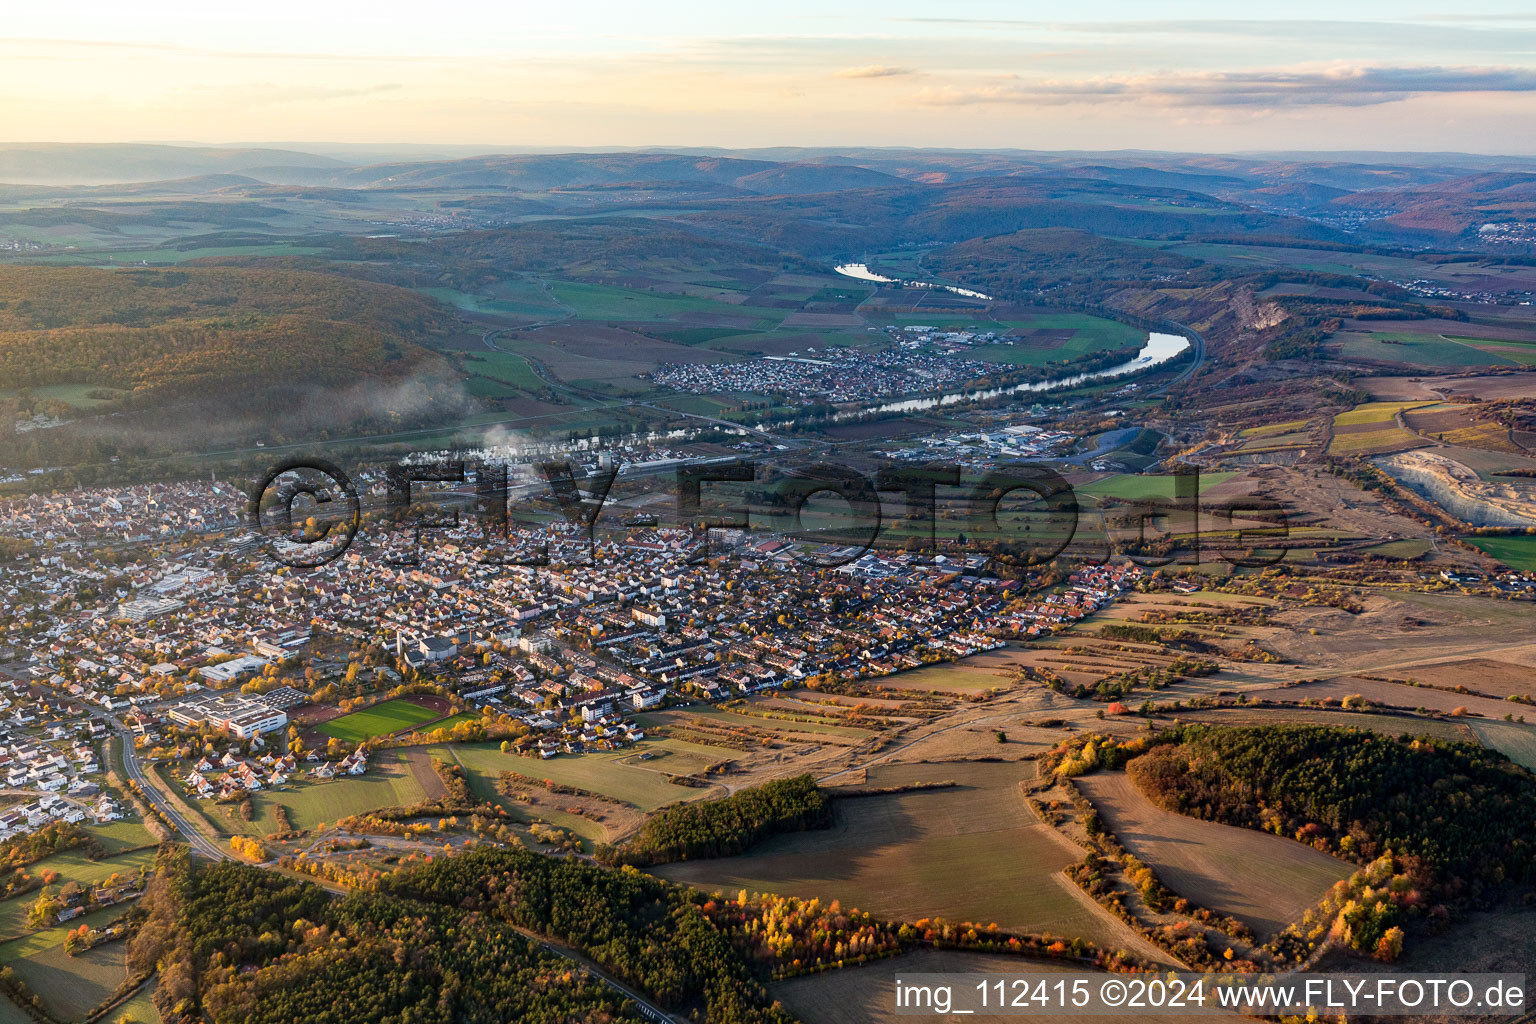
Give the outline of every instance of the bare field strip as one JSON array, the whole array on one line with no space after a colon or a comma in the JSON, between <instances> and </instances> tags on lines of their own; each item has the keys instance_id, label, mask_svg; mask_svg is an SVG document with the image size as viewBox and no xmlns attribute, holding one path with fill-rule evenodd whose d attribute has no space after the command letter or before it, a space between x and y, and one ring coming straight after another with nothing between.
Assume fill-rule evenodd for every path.
<instances>
[{"instance_id":1,"label":"bare field strip","mask_svg":"<svg viewBox=\"0 0 1536 1024\"><path fill-rule=\"evenodd\" d=\"M1418 687L1350 676L1336 678L1292 686L1250 691L1250 698L1289 703L1326 699L1340 700L1356 695L1381 704L1412 709L1422 708L1448 713L1464 707L1472 714L1499 720L1512 711L1522 711L1524 706L1503 700L1462 694L1426 687ZM1394 677L1411 676L1412 668L1393 672Z\"/></svg>"},{"instance_id":2,"label":"bare field strip","mask_svg":"<svg viewBox=\"0 0 1536 1024\"><path fill-rule=\"evenodd\" d=\"M925 690L971 694L993 689L1004 689L1013 685L1012 672L1028 662L1031 651L1016 647L1005 647L972 655L959 661L926 666L871 681L873 685L898 690Z\"/></svg>"},{"instance_id":3,"label":"bare field strip","mask_svg":"<svg viewBox=\"0 0 1536 1024\"><path fill-rule=\"evenodd\" d=\"M61 942L7 964L27 986L41 998L44 1008L58 1020L75 1020L83 1017L109 996L126 977L126 943L120 942L103 945L74 957L67 954Z\"/></svg>"},{"instance_id":4,"label":"bare field strip","mask_svg":"<svg viewBox=\"0 0 1536 1024\"><path fill-rule=\"evenodd\" d=\"M915 1018L896 1014L894 1007L894 979L927 973L954 973L983 974L998 977L1028 973L1053 973L1083 969L1052 962L1000 955L955 951L921 950L857 967L819 973L770 984L770 996L782 1002L787 1010L806 1024L890 1024ZM964 1020L970 1024L1016 1024L1030 1017L977 1014L943 1019ZM1107 1024L1142 1024L1148 1017L1130 1013L1079 1018ZM1193 1024L1224 1017L1214 1013L1195 1017L1169 1015L1152 1018L1162 1024Z\"/></svg>"},{"instance_id":5,"label":"bare field strip","mask_svg":"<svg viewBox=\"0 0 1536 1024\"><path fill-rule=\"evenodd\" d=\"M1536 772L1536 726L1523 724L1494 721L1476 721L1470 726L1484 746L1494 749L1533 772Z\"/></svg>"},{"instance_id":6,"label":"bare field strip","mask_svg":"<svg viewBox=\"0 0 1536 1024\"><path fill-rule=\"evenodd\" d=\"M882 787L926 781L956 780L958 787L837 800L833 828L772 838L746 856L663 865L654 873L709 891L755 891L840 902L888 919L911 920L930 917L997 925L1006 930L1041 932L1121 946L1117 923L1075 893L1061 873L1080 853L1030 814L1017 785L1034 767L1021 764L958 762L883 766L870 770L863 787Z\"/></svg>"},{"instance_id":7,"label":"bare field strip","mask_svg":"<svg viewBox=\"0 0 1536 1024\"><path fill-rule=\"evenodd\" d=\"M1324 896L1331 885L1353 873L1353 866L1297 842L1274 835L1184 816L1160 809L1150 802L1124 772L1101 772L1074 780L1097 808L1106 825L1126 849L1152 867L1167 888L1199 904L1240 918L1265 937L1276 933Z\"/></svg>"},{"instance_id":8,"label":"bare field strip","mask_svg":"<svg viewBox=\"0 0 1536 1024\"><path fill-rule=\"evenodd\" d=\"M1180 712L1176 717L1181 721L1203 722L1231 726L1273 725L1279 723L1331 726L1342 728L1359 728L1387 735L1426 735L1434 738L1470 742L1476 739L1470 726L1457 722L1427 718L1294 707L1253 709L1235 708Z\"/></svg>"},{"instance_id":9,"label":"bare field strip","mask_svg":"<svg viewBox=\"0 0 1536 1024\"><path fill-rule=\"evenodd\" d=\"M1488 658L1469 658L1424 665L1386 673L1390 678L1403 678L1435 686L1464 686L1477 693L1502 698L1512 696L1536 695L1536 668Z\"/></svg>"}]
</instances>

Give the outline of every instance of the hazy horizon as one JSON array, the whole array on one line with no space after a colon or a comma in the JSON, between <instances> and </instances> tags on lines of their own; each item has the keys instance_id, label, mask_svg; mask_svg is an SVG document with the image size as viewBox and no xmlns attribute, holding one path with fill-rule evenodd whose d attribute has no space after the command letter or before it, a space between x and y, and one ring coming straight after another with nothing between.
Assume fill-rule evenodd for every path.
<instances>
[{"instance_id":1,"label":"hazy horizon","mask_svg":"<svg viewBox=\"0 0 1536 1024\"><path fill-rule=\"evenodd\" d=\"M142 139L279 138L377 145L380 138L407 138L418 144L570 148L853 146L1068 150L1141 149L1181 152L1328 150L1503 152L1512 140L1536 136L1536 17L1509 0L1480 4L1477 13L1452 15L1369 0L1348 6L1301 0L1279 15L1238 19L1208 0L1176 0L1151 17L1127 0L1096 0L1063 17L1052 7L978 0L938 17L926 4L856 2L831 10L800 0L754 11L664 3L641 9L610 2L489 12L466 0L444 0L429 16L396 0L364 8L275 0L260 16L156 0L129 8L93 0L15 11L0 45L0 139L117 142Z\"/></svg>"}]
</instances>

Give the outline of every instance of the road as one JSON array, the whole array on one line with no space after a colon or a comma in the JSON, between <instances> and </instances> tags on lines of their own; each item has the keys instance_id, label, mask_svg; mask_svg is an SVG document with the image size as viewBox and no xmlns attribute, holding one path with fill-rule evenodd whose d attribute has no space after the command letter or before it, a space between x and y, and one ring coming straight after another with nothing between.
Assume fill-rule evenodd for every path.
<instances>
[{"instance_id":1,"label":"road","mask_svg":"<svg viewBox=\"0 0 1536 1024\"><path fill-rule=\"evenodd\" d=\"M158 789L149 779L140 764L129 730L114 718L113 723L122 742L124 768L129 778L136 782L144 795L157 810L161 811L188 843L194 852L214 861L234 859L233 854L211 840L182 814Z\"/></svg>"},{"instance_id":2,"label":"road","mask_svg":"<svg viewBox=\"0 0 1536 1024\"><path fill-rule=\"evenodd\" d=\"M514 926L519 933L545 950L577 965L635 1003L644 1016L654 1021L670 1024L687 1024L685 1018L673 1015L656 1006L633 990L609 975L585 957L567 948L550 943L535 932Z\"/></svg>"},{"instance_id":3,"label":"road","mask_svg":"<svg viewBox=\"0 0 1536 1024\"><path fill-rule=\"evenodd\" d=\"M1194 351L1194 356L1180 373L1171 380L1141 393L1145 395L1161 394L1184 382L1203 365L1206 358L1206 345L1201 335L1185 325L1169 321L1169 326L1189 339Z\"/></svg>"},{"instance_id":4,"label":"road","mask_svg":"<svg viewBox=\"0 0 1536 1024\"><path fill-rule=\"evenodd\" d=\"M237 859L233 854L212 841L183 816L150 781L141 766L129 732L119 723L114 720L123 743L123 762L128 776L135 781L152 804L164 813L189 844L194 852L214 861ZM588 960L573 951L552 944L535 932L518 928L520 933L546 950L576 964L633 1002L648 1019L666 1024L687 1024L682 1018L668 1014ZM319 879L312 879L316 884L334 895L345 895L348 891L345 887Z\"/></svg>"}]
</instances>

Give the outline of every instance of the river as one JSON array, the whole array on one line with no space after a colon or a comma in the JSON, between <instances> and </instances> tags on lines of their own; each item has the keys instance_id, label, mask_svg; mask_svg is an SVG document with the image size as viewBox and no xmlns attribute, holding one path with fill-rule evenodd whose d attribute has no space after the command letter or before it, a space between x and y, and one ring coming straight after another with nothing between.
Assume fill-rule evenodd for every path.
<instances>
[{"instance_id":1,"label":"river","mask_svg":"<svg viewBox=\"0 0 1536 1024\"><path fill-rule=\"evenodd\" d=\"M1014 393L1040 392L1077 385L1093 380L1117 377L1144 371L1164 363L1187 350L1192 343L1181 335L1152 332L1141 350L1129 361L1100 370L1081 373L1065 377L996 388L957 392L941 395L899 400L838 414L837 419L847 419L872 413L920 411L933 408L983 400Z\"/></svg>"},{"instance_id":2,"label":"river","mask_svg":"<svg viewBox=\"0 0 1536 1024\"><path fill-rule=\"evenodd\" d=\"M902 281L876 274L869 270L867 265L862 263L849 263L834 267L837 274L859 280L880 283L899 283L907 287L929 288L947 291L958 295L990 301L992 296L974 290L931 282L915 281Z\"/></svg>"}]
</instances>

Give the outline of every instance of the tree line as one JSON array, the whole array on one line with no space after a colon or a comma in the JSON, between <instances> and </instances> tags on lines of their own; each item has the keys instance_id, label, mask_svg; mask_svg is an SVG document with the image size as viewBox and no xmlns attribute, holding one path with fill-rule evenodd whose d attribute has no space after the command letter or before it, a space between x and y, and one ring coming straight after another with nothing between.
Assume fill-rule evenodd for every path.
<instances>
[{"instance_id":1,"label":"tree line","mask_svg":"<svg viewBox=\"0 0 1536 1024\"><path fill-rule=\"evenodd\" d=\"M610 864L648 865L740 854L772 834L830 827L832 820L831 800L810 775L802 775L749 788L718 800L674 805L652 816L629 842L619 846L601 845L596 852L599 861Z\"/></svg>"}]
</instances>

